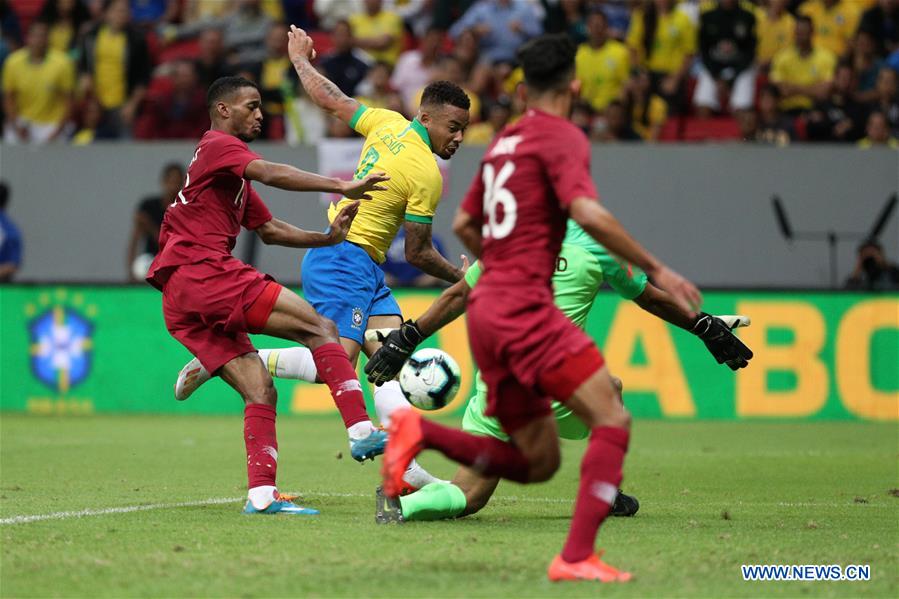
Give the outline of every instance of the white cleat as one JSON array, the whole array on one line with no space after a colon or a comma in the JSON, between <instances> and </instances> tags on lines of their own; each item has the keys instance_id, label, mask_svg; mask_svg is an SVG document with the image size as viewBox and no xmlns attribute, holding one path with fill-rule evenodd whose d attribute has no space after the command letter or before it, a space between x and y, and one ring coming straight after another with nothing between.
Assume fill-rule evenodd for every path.
<instances>
[{"instance_id":1,"label":"white cleat","mask_svg":"<svg viewBox=\"0 0 899 599\"><path fill-rule=\"evenodd\" d=\"M185 400L203 384L211 378L209 372L205 369L197 358L194 358L183 367L178 376L175 386L175 396L176 400L181 401Z\"/></svg>"}]
</instances>

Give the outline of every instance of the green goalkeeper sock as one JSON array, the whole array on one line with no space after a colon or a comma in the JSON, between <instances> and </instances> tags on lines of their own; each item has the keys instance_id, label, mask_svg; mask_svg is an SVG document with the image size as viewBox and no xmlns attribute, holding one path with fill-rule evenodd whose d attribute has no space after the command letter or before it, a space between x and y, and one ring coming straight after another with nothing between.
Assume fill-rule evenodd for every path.
<instances>
[{"instance_id":1,"label":"green goalkeeper sock","mask_svg":"<svg viewBox=\"0 0 899 599\"><path fill-rule=\"evenodd\" d=\"M418 491L409 495L400 497L403 516L406 521L425 521L446 519L455 517L465 509L467 503L464 492L458 487L450 483L439 482L427 484Z\"/></svg>"}]
</instances>

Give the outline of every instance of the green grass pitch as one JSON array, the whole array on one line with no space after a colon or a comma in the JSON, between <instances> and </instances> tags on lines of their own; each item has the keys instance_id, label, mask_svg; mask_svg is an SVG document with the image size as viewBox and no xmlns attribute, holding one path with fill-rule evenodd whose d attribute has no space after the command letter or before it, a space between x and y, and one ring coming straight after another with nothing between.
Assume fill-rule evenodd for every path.
<instances>
[{"instance_id":1,"label":"green grass pitch","mask_svg":"<svg viewBox=\"0 0 899 599\"><path fill-rule=\"evenodd\" d=\"M562 469L550 483L525 487L503 482L490 506L479 515L462 520L383 527L373 523L373 490L378 482L378 463L361 466L349 459L343 430L335 417L281 417L279 424L281 489L302 492L305 503L323 511L319 517L248 517L240 514L245 477L241 417L111 416L56 418L3 414L0 420L0 542L0 593L1 597L94 596L509 597L628 596L756 597L761 596L899 596L899 511L896 424L849 423L708 423L636 421L623 486L643 504L637 518L609 520L599 538L609 563L632 570L637 579L628 585L552 584L545 579L545 567L564 541L583 444L565 443ZM740 564L870 564L870 582L742 582ZM449 477L455 467L429 451L422 462L436 474ZM93 514L23 522L19 517L91 510Z\"/></svg>"}]
</instances>

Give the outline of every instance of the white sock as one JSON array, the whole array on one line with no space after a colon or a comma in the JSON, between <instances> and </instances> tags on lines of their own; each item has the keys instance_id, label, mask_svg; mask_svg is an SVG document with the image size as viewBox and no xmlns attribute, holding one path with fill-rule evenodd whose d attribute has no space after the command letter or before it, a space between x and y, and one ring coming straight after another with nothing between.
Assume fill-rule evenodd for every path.
<instances>
[{"instance_id":1,"label":"white sock","mask_svg":"<svg viewBox=\"0 0 899 599\"><path fill-rule=\"evenodd\" d=\"M379 387L375 387L374 394L374 401L377 415L381 426L385 428L389 426L391 414L398 409L411 407L403 394L398 381L394 380L385 383Z\"/></svg>"},{"instance_id":2,"label":"white sock","mask_svg":"<svg viewBox=\"0 0 899 599\"><path fill-rule=\"evenodd\" d=\"M280 378L306 381L312 383L316 383L317 370L310 349L303 347L293 347L282 349L259 349L258 354L273 377Z\"/></svg>"},{"instance_id":3,"label":"white sock","mask_svg":"<svg viewBox=\"0 0 899 599\"><path fill-rule=\"evenodd\" d=\"M359 422L350 426L347 430L348 435L351 440L357 440L366 438L376 429L370 420L367 421Z\"/></svg>"},{"instance_id":4,"label":"white sock","mask_svg":"<svg viewBox=\"0 0 899 599\"><path fill-rule=\"evenodd\" d=\"M283 349L261 349L257 351L272 376L276 378L300 380L312 383L316 383L317 369L311 351L304 347L292 347ZM347 429L349 438L353 440L366 438L376 429L370 420L354 424Z\"/></svg>"},{"instance_id":5,"label":"white sock","mask_svg":"<svg viewBox=\"0 0 899 599\"><path fill-rule=\"evenodd\" d=\"M276 488L275 486L259 486L248 490L248 497L253 507L259 510L263 510L274 501Z\"/></svg>"},{"instance_id":6,"label":"white sock","mask_svg":"<svg viewBox=\"0 0 899 599\"><path fill-rule=\"evenodd\" d=\"M393 380L383 384L379 387L375 387L374 396L374 402L379 421L382 427L386 428L390 422L390 415L398 409L407 409L411 407L403 394L398 381ZM413 459L406 471L403 478L409 484L418 488L434 482L444 482L430 474Z\"/></svg>"},{"instance_id":7,"label":"white sock","mask_svg":"<svg viewBox=\"0 0 899 599\"><path fill-rule=\"evenodd\" d=\"M425 470L417 461L413 459L408 466L406 471L403 476L403 480L410 485L420 489L428 484L435 483L446 483L450 482L435 477Z\"/></svg>"}]
</instances>

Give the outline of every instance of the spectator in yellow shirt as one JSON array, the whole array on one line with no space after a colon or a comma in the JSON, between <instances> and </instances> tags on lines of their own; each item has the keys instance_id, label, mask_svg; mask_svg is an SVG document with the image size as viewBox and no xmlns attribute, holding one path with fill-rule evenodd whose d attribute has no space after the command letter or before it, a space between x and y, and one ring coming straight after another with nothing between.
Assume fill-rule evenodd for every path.
<instances>
[{"instance_id":1,"label":"spectator in yellow shirt","mask_svg":"<svg viewBox=\"0 0 899 599\"><path fill-rule=\"evenodd\" d=\"M493 139L495 135L507 125L512 115L511 106L511 102L507 97L502 97L491 105L488 111L487 119L483 122L474 124L467 129L465 133L464 140L466 144L485 145L489 144Z\"/></svg>"},{"instance_id":2,"label":"spectator in yellow shirt","mask_svg":"<svg viewBox=\"0 0 899 599\"><path fill-rule=\"evenodd\" d=\"M788 12L787 7L789 0L766 0L763 5L755 8L758 43L756 54L756 61L760 68L768 69L775 55L780 51L789 47L794 37L795 18Z\"/></svg>"},{"instance_id":3,"label":"spectator in yellow shirt","mask_svg":"<svg viewBox=\"0 0 899 599\"><path fill-rule=\"evenodd\" d=\"M83 146L92 144L96 136L96 131L102 120L103 113L102 108L96 99L88 98L79 109L80 117L80 125L78 129L71 139L72 146Z\"/></svg>"},{"instance_id":4,"label":"spectator in yellow shirt","mask_svg":"<svg viewBox=\"0 0 899 599\"><path fill-rule=\"evenodd\" d=\"M777 86L783 98L780 105L782 110L794 113L805 111L812 108L816 100L823 101L829 93L837 61L835 55L827 49L812 46L813 24L810 18L801 15L796 22L793 46L779 52L773 60L770 77L770 81Z\"/></svg>"},{"instance_id":5,"label":"spectator in yellow shirt","mask_svg":"<svg viewBox=\"0 0 899 599\"><path fill-rule=\"evenodd\" d=\"M829 50L839 58L845 55L849 48L849 44L856 32L860 18L863 5L857 0L807 0L799 9L799 14L810 18L814 24L815 34L813 42L815 46Z\"/></svg>"},{"instance_id":6,"label":"spectator in yellow shirt","mask_svg":"<svg viewBox=\"0 0 899 599\"><path fill-rule=\"evenodd\" d=\"M47 0L38 16L38 20L46 23L49 27L49 48L70 54L74 58L77 39L83 28L90 20L90 14L83 0Z\"/></svg>"},{"instance_id":7,"label":"spectator in yellow shirt","mask_svg":"<svg viewBox=\"0 0 899 599\"><path fill-rule=\"evenodd\" d=\"M364 12L351 15L349 19L353 37L353 45L367 52L375 61L387 63L392 67L396 62L401 51L403 43L403 23L401 17L395 13L383 10L383 0L364 0Z\"/></svg>"},{"instance_id":8,"label":"spectator in yellow shirt","mask_svg":"<svg viewBox=\"0 0 899 599\"><path fill-rule=\"evenodd\" d=\"M587 18L588 41L579 45L576 56L576 77L581 83L581 98L589 102L595 111L602 112L611 101L620 97L630 75L630 57L627 47L622 43L609 37L607 18L603 12L597 8L591 11Z\"/></svg>"},{"instance_id":9,"label":"spectator in yellow shirt","mask_svg":"<svg viewBox=\"0 0 899 599\"><path fill-rule=\"evenodd\" d=\"M899 140L891 135L886 116L881 112L875 110L869 115L866 128L866 137L858 142L858 147L864 149L869 149L873 147L887 147L891 149L899 149Z\"/></svg>"},{"instance_id":10,"label":"spectator in yellow shirt","mask_svg":"<svg viewBox=\"0 0 899 599\"><path fill-rule=\"evenodd\" d=\"M697 46L697 32L694 24L685 12L678 10L675 0L644 0L643 7L635 10L632 16L626 40L636 65L648 69L651 75L654 90L658 91L669 103L674 110L681 111L684 106L684 85L686 77L692 65Z\"/></svg>"},{"instance_id":11,"label":"spectator in yellow shirt","mask_svg":"<svg viewBox=\"0 0 899 599\"><path fill-rule=\"evenodd\" d=\"M3 64L2 79L3 103L6 119L4 138L5 143L33 143L38 144L53 141L64 135L71 113L74 85L74 65L66 54L49 48L49 27L44 23L35 20L30 27L26 40L26 46L12 53Z\"/></svg>"},{"instance_id":12,"label":"spectator in yellow shirt","mask_svg":"<svg viewBox=\"0 0 899 599\"><path fill-rule=\"evenodd\" d=\"M273 23L270 27L265 40L266 56L258 65L254 65L254 76L259 85L263 104L263 112L266 117L263 121L263 135L265 139L278 139L274 132L279 132L283 126L285 95L285 90L293 80L291 64L287 55L287 26L280 23Z\"/></svg>"},{"instance_id":13,"label":"spectator in yellow shirt","mask_svg":"<svg viewBox=\"0 0 899 599\"><path fill-rule=\"evenodd\" d=\"M645 141L658 141L663 127L667 119L668 109L666 102L659 96L651 92L651 83L649 75L646 71L639 71L633 75L625 89L625 98L623 103L631 118L631 125L634 131Z\"/></svg>"},{"instance_id":14,"label":"spectator in yellow shirt","mask_svg":"<svg viewBox=\"0 0 899 599\"><path fill-rule=\"evenodd\" d=\"M372 66L366 77L357 87L357 95L355 99L360 103L370 108L386 109L402 113L403 109L402 97L390 86L391 68L387 63L379 62Z\"/></svg>"},{"instance_id":15,"label":"spectator in yellow shirt","mask_svg":"<svg viewBox=\"0 0 899 599\"><path fill-rule=\"evenodd\" d=\"M142 33L132 26L128 0L105 0L104 5L103 20L85 34L81 44L79 68L82 77L81 88L96 97L104 111L103 121L97 131L97 138L118 138L126 135L133 123L138 109L146 91L152 67L147 44Z\"/></svg>"},{"instance_id":16,"label":"spectator in yellow shirt","mask_svg":"<svg viewBox=\"0 0 899 599\"><path fill-rule=\"evenodd\" d=\"M434 81L442 79L454 83L464 90L470 101L470 122L475 123L481 119L481 104L480 97L470 89L467 85L464 68L460 60L454 55L449 55L441 58L437 71L434 76ZM424 89L423 86L414 96L411 106L419 106Z\"/></svg>"}]
</instances>

